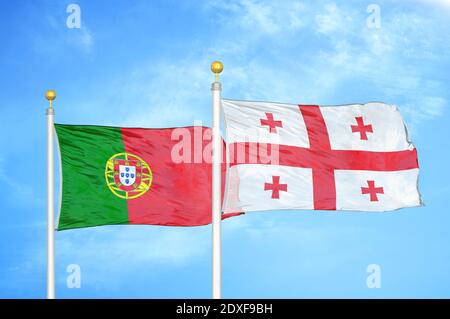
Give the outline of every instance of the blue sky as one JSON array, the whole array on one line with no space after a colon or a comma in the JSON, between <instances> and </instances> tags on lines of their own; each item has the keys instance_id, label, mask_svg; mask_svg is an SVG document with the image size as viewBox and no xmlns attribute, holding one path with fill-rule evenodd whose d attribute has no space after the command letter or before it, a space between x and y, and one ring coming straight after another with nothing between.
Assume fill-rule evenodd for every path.
<instances>
[{"instance_id":1,"label":"blue sky","mask_svg":"<svg viewBox=\"0 0 450 319\"><path fill-rule=\"evenodd\" d=\"M450 153L448 138L450 61L450 0L397 1L259 1L255 0L209 1L77 1L81 9L81 29L69 29L66 25L68 1L2 1L0 5L0 95L1 99L0 178L0 298L45 298L46 245L45 174L45 89L54 88L59 93L55 103L56 121L60 123L158 127L186 126L200 119L206 126L211 124L210 85L213 78L208 65L218 58L226 65L222 76L223 96L228 98L331 105L357 102L382 101L399 105L419 154L421 192L426 206L383 214L309 211L252 213L223 222L223 296L228 298L401 297L450 298L450 210L446 201L450 195L448 160ZM211 294L211 227L178 228L147 226L108 226L56 233L56 289L58 297L119 298L209 298ZM68 264L78 264L81 268L81 289L69 289L66 285ZM381 289L368 289L366 266L377 263L381 268ZM381 28L369 28L366 21L370 14L366 10L371 3L381 8Z\"/></svg>"}]
</instances>

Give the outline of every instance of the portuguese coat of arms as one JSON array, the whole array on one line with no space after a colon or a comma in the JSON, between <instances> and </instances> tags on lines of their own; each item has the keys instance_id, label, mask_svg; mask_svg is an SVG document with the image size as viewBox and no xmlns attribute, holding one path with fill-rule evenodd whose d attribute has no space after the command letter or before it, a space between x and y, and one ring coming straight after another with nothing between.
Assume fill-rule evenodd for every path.
<instances>
[{"instance_id":1,"label":"portuguese coat of arms","mask_svg":"<svg viewBox=\"0 0 450 319\"><path fill-rule=\"evenodd\" d=\"M113 156L106 162L105 175L106 182L109 188L116 196L127 199L131 199L136 198L142 195L150 189L153 177L151 169L143 159L135 155L128 153L120 153Z\"/></svg>"}]
</instances>

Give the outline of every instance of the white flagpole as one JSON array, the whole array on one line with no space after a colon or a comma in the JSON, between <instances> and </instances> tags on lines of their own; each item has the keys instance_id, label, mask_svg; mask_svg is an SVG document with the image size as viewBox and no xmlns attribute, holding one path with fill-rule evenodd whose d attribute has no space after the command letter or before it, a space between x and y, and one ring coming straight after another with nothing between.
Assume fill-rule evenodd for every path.
<instances>
[{"instance_id":1,"label":"white flagpole","mask_svg":"<svg viewBox=\"0 0 450 319\"><path fill-rule=\"evenodd\" d=\"M46 98L49 102L49 106L46 111L47 123L47 299L55 299L55 280L54 263L55 265L54 256L54 182L54 114L54 110L52 106L52 102L56 97L56 92L53 90L48 90L45 95Z\"/></svg>"},{"instance_id":2,"label":"white flagpole","mask_svg":"<svg viewBox=\"0 0 450 319\"><path fill-rule=\"evenodd\" d=\"M219 75L223 69L222 62L216 61L211 64L211 71L215 74L215 81L212 85L212 111L213 115L212 130L212 206L212 284L212 295L213 299L221 299L221 217L222 213L221 186L221 173L222 151L222 143L220 131L220 114L221 92L221 84L219 81Z\"/></svg>"}]
</instances>

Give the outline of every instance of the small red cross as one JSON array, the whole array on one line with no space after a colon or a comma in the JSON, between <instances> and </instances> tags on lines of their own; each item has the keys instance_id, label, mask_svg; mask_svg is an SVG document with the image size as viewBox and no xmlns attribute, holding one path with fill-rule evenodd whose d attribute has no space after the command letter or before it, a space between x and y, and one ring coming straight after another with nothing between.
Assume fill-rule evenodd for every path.
<instances>
[{"instance_id":1,"label":"small red cross","mask_svg":"<svg viewBox=\"0 0 450 319\"><path fill-rule=\"evenodd\" d=\"M377 193L381 194L385 194L384 193L383 187L375 187L375 182L373 181L367 181L368 187L361 187L362 194L370 194L370 201L378 201Z\"/></svg>"},{"instance_id":2,"label":"small red cross","mask_svg":"<svg viewBox=\"0 0 450 319\"><path fill-rule=\"evenodd\" d=\"M367 132L372 133L373 133L373 130L372 125L365 125L363 119L363 117L355 117L357 124L358 125L351 125L352 132L359 132L360 134L360 139L363 140L368 140Z\"/></svg>"},{"instance_id":3,"label":"small red cross","mask_svg":"<svg viewBox=\"0 0 450 319\"><path fill-rule=\"evenodd\" d=\"M264 190L267 191L272 191L272 195L271 198L274 199L279 199L279 193L280 191L284 191L287 192L287 184L280 184L280 176L272 176L272 183L265 183L264 186Z\"/></svg>"},{"instance_id":4,"label":"small red cross","mask_svg":"<svg viewBox=\"0 0 450 319\"><path fill-rule=\"evenodd\" d=\"M265 125L269 126L270 133L276 133L276 127L283 127L282 122L283 121L278 120L274 120L273 114L271 113L265 112L267 119L260 119L260 121L261 125Z\"/></svg>"}]
</instances>

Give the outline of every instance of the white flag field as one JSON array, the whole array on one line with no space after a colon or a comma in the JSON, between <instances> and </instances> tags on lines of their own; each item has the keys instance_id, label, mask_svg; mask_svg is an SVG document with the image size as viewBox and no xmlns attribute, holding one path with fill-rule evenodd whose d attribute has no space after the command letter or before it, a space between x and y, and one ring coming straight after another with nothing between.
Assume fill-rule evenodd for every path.
<instances>
[{"instance_id":1,"label":"white flag field","mask_svg":"<svg viewBox=\"0 0 450 319\"><path fill-rule=\"evenodd\" d=\"M303 105L227 100L222 100L226 131L228 170L223 212L275 210L283 209L312 210L385 211L422 205L418 184L419 167L416 148L409 140L406 127L397 106L381 103L356 104L337 106Z\"/></svg>"}]
</instances>

